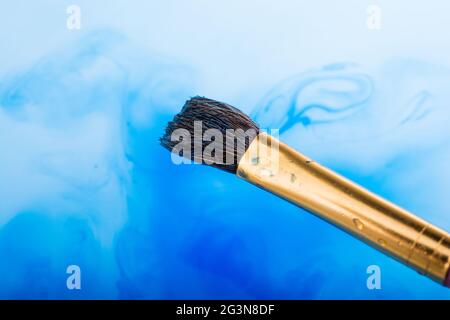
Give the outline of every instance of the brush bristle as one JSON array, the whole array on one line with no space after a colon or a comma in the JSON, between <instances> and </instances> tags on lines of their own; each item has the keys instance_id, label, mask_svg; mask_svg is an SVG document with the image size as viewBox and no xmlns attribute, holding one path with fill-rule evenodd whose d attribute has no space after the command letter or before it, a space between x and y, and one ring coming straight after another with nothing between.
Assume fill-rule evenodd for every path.
<instances>
[{"instance_id":1,"label":"brush bristle","mask_svg":"<svg viewBox=\"0 0 450 320\"><path fill-rule=\"evenodd\" d=\"M208 132L220 132L224 138L221 143L223 152L218 154L216 149L211 153L207 152L211 147L212 142L217 143L215 135L213 139L201 139L200 148L197 144L197 151L201 149L201 153L195 152L194 139L191 139L190 144L191 152L179 154L196 162L209 165L231 173L236 173L239 162L243 154L259 132L259 128L257 124L251 120L248 116L238 109L225 103L202 97L196 97L192 98L185 103L180 113L175 116L173 120L169 122L166 128L165 133L160 139L161 145L170 151L178 153L180 150L175 150L180 141L177 137L173 138L173 134L178 129L183 129L187 132L189 137L199 136L198 124L201 123L201 137L204 137L206 130L213 129ZM247 135L236 135L231 138L229 134L230 130L251 133ZM196 126L193 125L197 122Z\"/></svg>"}]
</instances>

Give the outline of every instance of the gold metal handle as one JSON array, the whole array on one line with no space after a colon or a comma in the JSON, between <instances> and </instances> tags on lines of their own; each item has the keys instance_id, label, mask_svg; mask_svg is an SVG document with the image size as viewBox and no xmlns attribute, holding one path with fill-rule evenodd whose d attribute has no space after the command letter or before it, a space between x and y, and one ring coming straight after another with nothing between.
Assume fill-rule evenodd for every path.
<instances>
[{"instance_id":1,"label":"gold metal handle","mask_svg":"<svg viewBox=\"0 0 450 320\"><path fill-rule=\"evenodd\" d=\"M274 138L264 133L260 133L253 141L239 163L237 175L242 178L291 202L314 213L318 216L352 234L378 249L392 256L442 284L450 285L448 275L450 263L450 238L449 234L390 202L376 195L336 173L311 160L300 153Z\"/></svg>"}]
</instances>

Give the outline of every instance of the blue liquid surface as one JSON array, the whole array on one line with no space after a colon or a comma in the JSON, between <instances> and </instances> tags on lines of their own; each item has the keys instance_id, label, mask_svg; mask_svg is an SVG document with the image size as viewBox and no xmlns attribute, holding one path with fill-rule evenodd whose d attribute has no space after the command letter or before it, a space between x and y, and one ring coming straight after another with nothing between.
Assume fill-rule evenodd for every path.
<instances>
[{"instance_id":1,"label":"blue liquid surface","mask_svg":"<svg viewBox=\"0 0 450 320\"><path fill-rule=\"evenodd\" d=\"M237 12L242 34L212 26L235 51L224 60L220 52L208 55L208 47L195 38L191 47L162 21L149 19L148 24L161 32L152 38L160 52L143 47L143 34L132 34L133 26L94 30L86 16L84 29L76 36L65 36L67 30L55 31L63 40L54 46L33 42L32 31L16 31L16 37L29 40L28 51L36 55L1 72L0 92L0 298L209 299L218 298L247 299L367 299L450 298L450 291L444 288L302 210L229 174L199 165L174 165L168 152L159 146L158 140L166 124L189 97L199 94L226 101L248 112L264 129L280 129L280 139L325 165L446 230L450 230L448 191L450 187L450 117L449 96L450 71L439 58L415 59L405 54L378 61L375 57L349 54L356 63L328 63L341 60L340 47L353 48L344 39L341 46L329 39L337 54L314 62L314 52L304 53L309 66L280 62L277 55L265 56L257 37L247 43L246 33L263 34L243 24L244 19ZM82 290L68 290L66 267L73 264L81 266ZM382 274L382 290L368 290L366 269L371 265L380 266ZM179 44L180 59L163 52L169 49L164 37ZM302 51L306 45L292 40L285 43L287 51ZM140 15L131 6L122 13L131 21ZM81 4L89 12L100 20L102 9ZM204 58L197 60L182 52L195 52L195 44ZM267 31L265 37L279 42L283 35ZM164 7L158 12L168 14L189 8L169 9ZM257 61L247 69L243 65L247 56ZM55 22L51 5L47 6L49 21ZM269 28L263 21L255 18L254 25ZM269 3L261 14L272 15ZM3 54L13 62L15 51ZM368 30L355 28L355 36ZM298 22L305 28L314 28L306 22ZM7 38L8 32L3 28L0 34ZM287 52L275 51L287 59ZM257 66L259 58L266 63Z\"/></svg>"}]
</instances>

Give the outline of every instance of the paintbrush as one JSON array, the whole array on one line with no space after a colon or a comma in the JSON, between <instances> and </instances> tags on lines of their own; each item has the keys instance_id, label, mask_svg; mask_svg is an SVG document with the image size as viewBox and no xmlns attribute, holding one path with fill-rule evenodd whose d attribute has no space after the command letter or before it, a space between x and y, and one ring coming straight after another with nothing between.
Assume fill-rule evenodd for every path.
<instances>
[{"instance_id":1,"label":"paintbrush","mask_svg":"<svg viewBox=\"0 0 450 320\"><path fill-rule=\"evenodd\" d=\"M162 146L172 152L172 158L176 163L193 161L215 167L233 174L259 187L283 198L307 210L360 239L379 250L391 256L441 284L450 287L450 234L442 230L394 204L380 197L314 161L263 131L245 114L231 105L202 97L195 97L186 102L182 109L167 126L164 134L160 140Z\"/></svg>"}]
</instances>

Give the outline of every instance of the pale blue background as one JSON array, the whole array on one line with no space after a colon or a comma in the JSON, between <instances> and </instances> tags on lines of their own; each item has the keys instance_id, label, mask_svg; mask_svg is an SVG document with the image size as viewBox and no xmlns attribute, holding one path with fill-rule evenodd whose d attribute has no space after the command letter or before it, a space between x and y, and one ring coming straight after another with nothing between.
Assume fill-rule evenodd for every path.
<instances>
[{"instance_id":1,"label":"pale blue background","mask_svg":"<svg viewBox=\"0 0 450 320\"><path fill-rule=\"evenodd\" d=\"M265 128L280 128L281 139L322 163L449 231L450 211L447 201L450 187L450 39L450 6L447 1L322 1L209 1L0 1L0 298L165 298L369 299L450 298L450 291L434 283L309 214L226 173L201 166L175 166L157 141L166 123L189 97L199 94L234 104L252 115ZM73 31L66 29L66 7L72 3L81 6L81 30ZM81 266L82 290L66 289L66 267L72 263ZM366 289L366 267L375 264L382 268L382 290ZM381 8L381 30L371 30L366 26L368 6L374 4Z\"/></svg>"}]
</instances>

